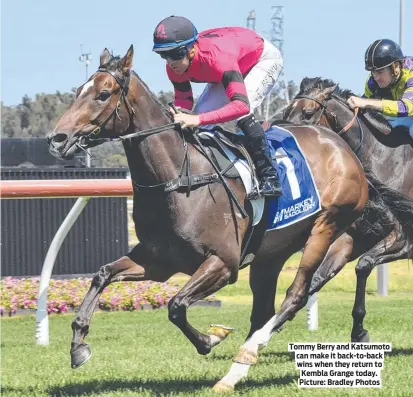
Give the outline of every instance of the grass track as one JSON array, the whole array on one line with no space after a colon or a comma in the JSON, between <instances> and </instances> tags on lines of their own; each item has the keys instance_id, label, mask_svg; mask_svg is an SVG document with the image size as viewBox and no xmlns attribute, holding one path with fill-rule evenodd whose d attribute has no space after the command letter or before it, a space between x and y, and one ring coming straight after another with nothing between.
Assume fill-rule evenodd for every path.
<instances>
[{"instance_id":1,"label":"grass track","mask_svg":"<svg viewBox=\"0 0 413 397\"><path fill-rule=\"evenodd\" d=\"M231 363L231 359L248 332L251 299L248 284L248 271L243 271L237 284L228 287L216 295L224 303L221 309L195 307L189 311L189 320L198 330L205 331L209 323L221 323L235 327L237 331L207 357L200 356L180 332L168 321L166 310L110 313L95 313L87 340L91 345L93 357L85 366L75 371L71 370L69 354L71 334L70 324L74 315L51 316L51 345L41 348L34 344L35 317L6 318L2 320L2 396L153 396L210 396L215 395L210 389L217 380L225 374ZM287 351L287 342L345 342L349 340L355 284L352 264L319 294L319 331L307 332L305 324L305 311L300 312L293 321L286 324L282 332L274 336L269 346L262 352L258 365L251 369L249 377L232 395L253 396L384 396L413 396L413 268L403 261L389 266L390 297L374 296L375 280L371 277L367 299L367 315L365 323L373 342L392 342L394 351L386 356L382 377L384 385L382 389L298 389L297 384L298 374L292 357ZM277 300L279 305L295 272L296 261L290 261L280 278ZM177 276L183 283L186 277Z\"/></svg>"}]
</instances>

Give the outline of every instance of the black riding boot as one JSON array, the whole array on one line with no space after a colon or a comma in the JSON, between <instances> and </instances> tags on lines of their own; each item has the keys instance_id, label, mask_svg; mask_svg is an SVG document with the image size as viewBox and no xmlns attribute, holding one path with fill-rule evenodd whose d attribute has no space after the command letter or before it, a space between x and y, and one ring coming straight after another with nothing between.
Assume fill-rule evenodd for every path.
<instances>
[{"instance_id":1,"label":"black riding boot","mask_svg":"<svg viewBox=\"0 0 413 397\"><path fill-rule=\"evenodd\" d=\"M254 115L250 115L239 121L238 125L246 136L246 147L250 155L256 166L257 172L260 182L259 181L260 195L267 196L278 197L282 195L282 189L280 185L277 171L274 167L271 158L270 149L262 125L255 119Z\"/></svg>"}]
</instances>

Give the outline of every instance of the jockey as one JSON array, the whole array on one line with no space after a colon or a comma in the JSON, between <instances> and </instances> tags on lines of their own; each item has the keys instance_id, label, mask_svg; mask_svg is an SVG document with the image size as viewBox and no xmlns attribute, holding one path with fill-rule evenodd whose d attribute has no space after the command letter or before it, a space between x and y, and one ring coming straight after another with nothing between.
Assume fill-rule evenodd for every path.
<instances>
[{"instance_id":1,"label":"jockey","mask_svg":"<svg viewBox=\"0 0 413 397\"><path fill-rule=\"evenodd\" d=\"M258 107L274 86L283 67L283 61L279 50L250 29L239 27L216 28L198 33L194 25L185 17L171 16L159 22L155 29L153 50L166 60L166 72L174 87L175 95L175 106L192 111L194 101L190 82L204 82L209 83L201 95L194 110L194 114L179 113L174 115L175 122L180 122L183 127L197 127L237 120L237 124L247 137L247 148L255 164L260 182L260 195L277 197L282 195L278 174L273 165L269 148L262 125L253 115L253 110Z\"/></svg>"},{"instance_id":2,"label":"jockey","mask_svg":"<svg viewBox=\"0 0 413 397\"><path fill-rule=\"evenodd\" d=\"M348 99L349 106L353 108L358 107L362 109L367 108L381 111L388 120L392 127L398 127L413 138L413 57L404 57L401 49L397 43L387 39L377 40L372 44L368 48L365 55L365 69L371 72L367 80L364 93L363 98L352 96Z\"/></svg>"}]
</instances>

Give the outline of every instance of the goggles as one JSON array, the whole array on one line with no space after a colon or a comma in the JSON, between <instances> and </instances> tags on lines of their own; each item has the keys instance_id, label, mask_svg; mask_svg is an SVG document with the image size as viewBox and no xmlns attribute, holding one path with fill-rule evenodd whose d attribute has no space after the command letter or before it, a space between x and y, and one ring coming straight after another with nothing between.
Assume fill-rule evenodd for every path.
<instances>
[{"instance_id":1,"label":"goggles","mask_svg":"<svg viewBox=\"0 0 413 397\"><path fill-rule=\"evenodd\" d=\"M181 46L183 47L176 48L172 50L168 51L159 52L159 54L161 57L163 59L180 60L184 58L187 54L187 47L185 46Z\"/></svg>"}]
</instances>

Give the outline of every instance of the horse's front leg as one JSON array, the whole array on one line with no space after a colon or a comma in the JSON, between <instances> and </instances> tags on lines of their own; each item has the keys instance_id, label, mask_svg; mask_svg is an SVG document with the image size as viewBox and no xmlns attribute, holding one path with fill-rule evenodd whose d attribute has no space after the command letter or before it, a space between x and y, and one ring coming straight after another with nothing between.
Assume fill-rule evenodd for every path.
<instances>
[{"instance_id":1,"label":"horse's front leg","mask_svg":"<svg viewBox=\"0 0 413 397\"><path fill-rule=\"evenodd\" d=\"M228 267L217 255L210 255L201 265L182 289L169 303L169 318L185 335L192 343L200 354L208 354L213 346L217 344L226 337L225 330L223 330L224 335L206 335L199 332L188 323L187 318L187 308L192 304L214 293L229 283L234 283L238 275L238 267Z\"/></svg>"},{"instance_id":2,"label":"horse's front leg","mask_svg":"<svg viewBox=\"0 0 413 397\"><path fill-rule=\"evenodd\" d=\"M249 282L253 297L253 302L250 320L251 324L250 330L248 334L247 339L256 331L262 328L275 314L275 301L278 278L282 268L288 257L281 256L274 260L263 263L255 262L251 264L250 269ZM262 348L266 347L266 343L259 347Z\"/></svg>"},{"instance_id":3,"label":"horse's front leg","mask_svg":"<svg viewBox=\"0 0 413 397\"><path fill-rule=\"evenodd\" d=\"M91 356L90 346L83 342L89 331L89 325L94 311L100 296L105 288L111 283L118 281L141 281L146 280L161 281L165 281L172 275L165 266L149 265L143 247L139 244L132 252L133 261L128 255L121 258L112 263L102 266L92 279L91 285L79 309L75 319L72 323L73 336L71 346L71 364L72 368L77 368L86 362ZM138 260L141 264L134 262Z\"/></svg>"}]
</instances>

